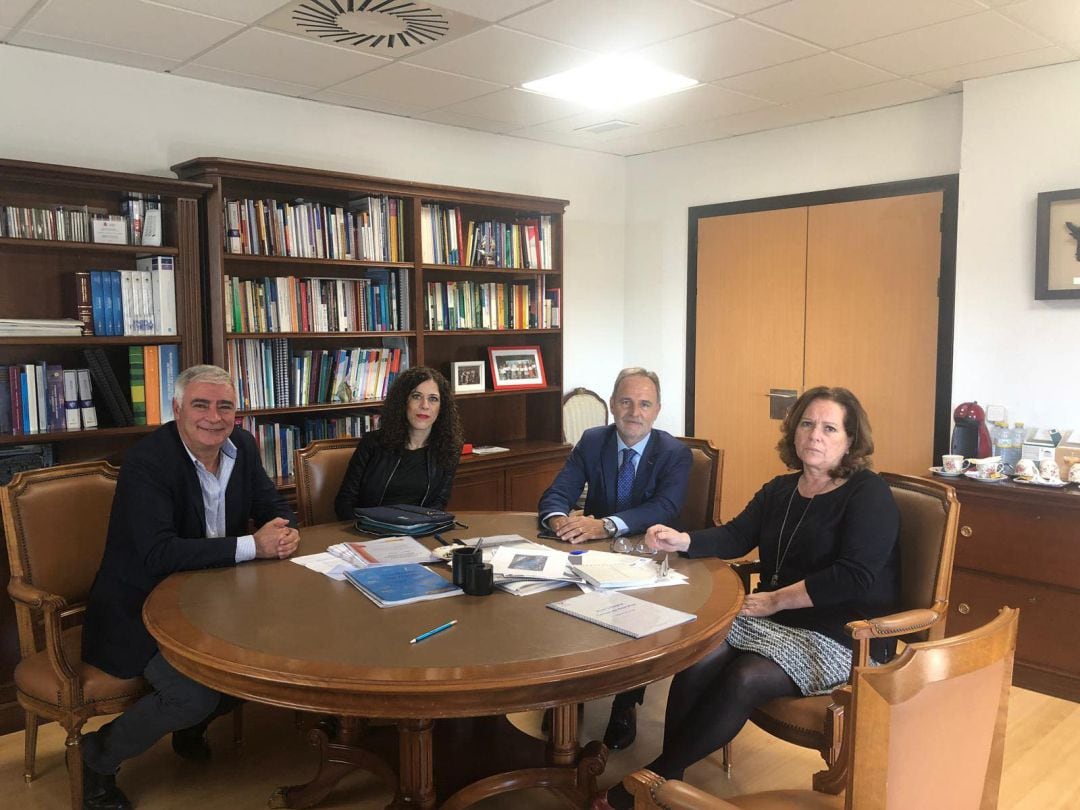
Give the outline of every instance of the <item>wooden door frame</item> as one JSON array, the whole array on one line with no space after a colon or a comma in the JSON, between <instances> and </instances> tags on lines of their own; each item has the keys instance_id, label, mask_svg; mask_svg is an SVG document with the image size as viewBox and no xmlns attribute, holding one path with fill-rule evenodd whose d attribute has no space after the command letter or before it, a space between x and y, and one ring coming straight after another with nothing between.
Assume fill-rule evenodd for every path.
<instances>
[{"instance_id":1,"label":"wooden door frame","mask_svg":"<svg viewBox=\"0 0 1080 810\"><path fill-rule=\"evenodd\" d=\"M948 452L951 427L952 382L959 174L951 174L924 178L690 207L688 211L688 238L686 348L685 435L694 435L696 374L698 224L700 220L720 216L902 196L940 191L944 197L941 224L941 251L938 290L938 331L935 388L933 458Z\"/></svg>"}]
</instances>

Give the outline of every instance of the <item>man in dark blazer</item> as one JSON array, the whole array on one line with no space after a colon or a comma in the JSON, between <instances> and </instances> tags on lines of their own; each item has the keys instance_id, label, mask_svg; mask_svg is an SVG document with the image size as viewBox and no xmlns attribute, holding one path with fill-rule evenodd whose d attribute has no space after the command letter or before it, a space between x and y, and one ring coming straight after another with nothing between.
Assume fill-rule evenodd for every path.
<instances>
[{"instance_id":1,"label":"man in dark blazer","mask_svg":"<svg viewBox=\"0 0 1080 810\"><path fill-rule=\"evenodd\" d=\"M210 755L203 734L207 724L228 701L219 693L180 674L164 659L141 619L142 605L154 587L172 572L229 566L257 558L285 559L296 550L299 540L293 513L263 470L255 441L248 432L235 428L236 391L227 371L215 366L193 366L177 377L171 421L157 429L128 451L121 466L103 558L90 594L82 641L83 660L121 679L142 676L153 690L112 722L83 738L84 809L91 810L125 810L132 807L114 780L122 761L141 753L165 734L173 731L173 746L179 755L202 760ZM249 535L249 520L258 528Z\"/></svg>"},{"instance_id":2,"label":"man in dark blazer","mask_svg":"<svg viewBox=\"0 0 1080 810\"><path fill-rule=\"evenodd\" d=\"M668 433L652 427L661 407L658 375L642 368L626 368L617 376L609 404L615 424L585 431L564 466L538 503L540 525L571 543L642 533L654 524L677 520L685 499L692 458L689 448ZM611 749L627 748L636 738L636 705L643 701L644 687L616 695L604 741ZM586 484L588 488L583 515L571 513Z\"/></svg>"}]
</instances>

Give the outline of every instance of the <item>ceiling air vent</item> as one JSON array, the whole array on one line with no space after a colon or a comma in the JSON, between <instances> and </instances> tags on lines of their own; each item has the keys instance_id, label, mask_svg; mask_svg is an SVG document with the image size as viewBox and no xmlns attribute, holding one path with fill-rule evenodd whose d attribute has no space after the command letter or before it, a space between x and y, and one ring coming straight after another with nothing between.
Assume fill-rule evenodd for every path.
<instances>
[{"instance_id":1,"label":"ceiling air vent","mask_svg":"<svg viewBox=\"0 0 1080 810\"><path fill-rule=\"evenodd\" d=\"M294 5L291 14L291 21L307 35L341 45L380 50L428 46L446 36L450 26L447 16L429 5L403 0L329 0L310 0Z\"/></svg>"},{"instance_id":2,"label":"ceiling air vent","mask_svg":"<svg viewBox=\"0 0 1080 810\"><path fill-rule=\"evenodd\" d=\"M615 119L611 120L605 121L575 129L575 132L598 134L606 133L617 130L637 126L634 123Z\"/></svg>"}]
</instances>

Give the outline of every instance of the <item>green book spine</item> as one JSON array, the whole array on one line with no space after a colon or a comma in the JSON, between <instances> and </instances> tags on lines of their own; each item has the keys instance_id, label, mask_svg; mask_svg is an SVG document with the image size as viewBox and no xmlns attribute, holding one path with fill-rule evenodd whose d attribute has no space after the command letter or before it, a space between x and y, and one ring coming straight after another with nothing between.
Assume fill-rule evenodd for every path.
<instances>
[{"instance_id":1,"label":"green book spine","mask_svg":"<svg viewBox=\"0 0 1080 810\"><path fill-rule=\"evenodd\" d=\"M143 348L139 346L129 346L130 385L131 389L132 409L135 425L147 425L147 418L145 387L145 377Z\"/></svg>"}]
</instances>

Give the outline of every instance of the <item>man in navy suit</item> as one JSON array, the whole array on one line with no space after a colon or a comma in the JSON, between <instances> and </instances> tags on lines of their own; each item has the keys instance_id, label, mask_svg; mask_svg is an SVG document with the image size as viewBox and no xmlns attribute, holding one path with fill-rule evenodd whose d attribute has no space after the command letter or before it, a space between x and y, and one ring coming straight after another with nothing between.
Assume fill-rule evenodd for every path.
<instances>
[{"instance_id":1,"label":"man in navy suit","mask_svg":"<svg viewBox=\"0 0 1080 810\"><path fill-rule=\"evenodd\" d=\"M625 368L618 374L609 403L615 424L585 431L563 468L538 502L538 515L541 525L571 543L642 533L656 523L668 525L677 519L685 498L692 461L691 450L670 434L652 427L661 409L659 380L656 374L641 368ZM636 738L636 705L643 701L644 687L616 695L604 741L610 749L627 748ZM588 490L583 514L570 514L587 482Z\"/></svg>"},{"instance_id":2,"label":"man in navy suit","mask_svg":"<svg viewBox=\"0 0 1080 810\"><path fill-rule=\"evenodd\" d=\"M173 572L235 565L256 558L285 559L296 550L299 540L293 513L264 471L253 436L235 426L236 393L227 370L205 364L187 369L177 378L173 403L175 421L166 423L135 445L124 457L111 512L105 552L91 591L83 632L83 660L120 679L142 676L153 690L111 723L82 739L84 806L87 810L129 810L131 805L116 785L115 774L123 761L144 751L166 733L173 732L173 748L183 757L205 760L210 754L203 735L208 722L229 703L219 693L179 673L163 657L141 619L142 605L154 587ZM258 528L249 535L249 520Z\"/></svg>"}]
</instances>

